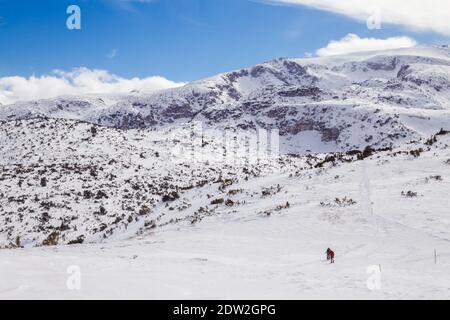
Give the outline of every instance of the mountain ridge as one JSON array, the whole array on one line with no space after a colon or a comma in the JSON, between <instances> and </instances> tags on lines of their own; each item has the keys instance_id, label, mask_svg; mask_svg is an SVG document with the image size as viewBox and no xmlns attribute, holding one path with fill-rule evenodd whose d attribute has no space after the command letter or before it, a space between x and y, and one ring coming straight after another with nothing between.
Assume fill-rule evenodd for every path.
<instances>
[{"instance_id":1,"label":"mountain ridge","mask_svg":"<svg viewBox=\"0 0 450 320\"><path fill-rule=\"evenodd\" d=\"M14 120L41 117L73 119L123 129L170 127L195 120L210 128L237 128L245 130L279 129L283 152L308 152L345 151L363 148L368 145L386 147L392 144L396 145L430 135L442 128L450 128L450 50L448 46L432 46L374 52L368 52L326 57L317 57L305 59L280 58L250 67L221 74L192 82L182 87L165 90L150 94L106 95L93 95L78 97L63 97L52 99L22 102L0 107L0 120ZM310 144L311 136L315 142Z\"/></svg>"}]
</instances>

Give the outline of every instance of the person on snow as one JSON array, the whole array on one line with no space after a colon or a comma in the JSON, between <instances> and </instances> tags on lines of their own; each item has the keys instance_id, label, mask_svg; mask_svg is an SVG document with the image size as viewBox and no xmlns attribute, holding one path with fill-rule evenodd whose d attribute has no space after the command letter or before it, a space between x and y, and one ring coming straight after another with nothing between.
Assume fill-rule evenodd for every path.
<instances>
[{"instance_id":1,"label":"person on snow","mask_svg":"<svg viewBox=\"0 0 450 320\"><path fill-rule=\"evenodd\" d=\"M329 261L330 259L332 264L334 263L334 251L332 251L329 247L326 252L327 256L327 260Z\"/></svg>"}]
</instances>

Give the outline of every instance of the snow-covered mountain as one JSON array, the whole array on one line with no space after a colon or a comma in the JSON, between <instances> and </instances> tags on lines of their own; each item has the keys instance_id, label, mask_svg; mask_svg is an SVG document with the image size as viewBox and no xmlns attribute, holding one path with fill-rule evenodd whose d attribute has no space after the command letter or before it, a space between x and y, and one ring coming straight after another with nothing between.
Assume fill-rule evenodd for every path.
<instances>
[{"instance_id":1,"label":"snow-covered mountain","mask_svg":"<svg viewBox=\"0 0 450 320\"><path fill-rule=\"evenodd\" d=\"M450 47L440 46L365 53L323 58L299 59L280 59L191 83L183 87L146 95L135 93L124 95L65 97L0 106L0 258L3 277L0 286L0 297L184 298L444 298L449 297L450 235L449 205L450 175ZM255 138L255 129L279 129L281 153L263 152ZM81 291L69 291L65 286L67 265L79 266L88 280ZM383 285L379 291L370 291L366 284L367 266L383 267ZM330 266L322 255L326 247L335 248L337 264ZM279 143L270 140L270 151Z\"/></svg>"},{"instance_id":2,"label":"snow-covered mountain","mask_svg":"<svg viewBox=\"0 0 450 320\"><path fill-rule=\"evenodd\" d=\"M442 128L450 128L450 48L446 46L435 46L309 59L279 59L244 69L193 82L183 87L146 95L137 94L108 96L68 97L19 103L0 108L0 119L6 120L45 117L73 119L124 129L135 128L166 127L196 120L214 128L280 129L283 153L300 153L362 149L367 146L386 147L392 144L396 145L430 135Z\"/></svg>"}]
</instances>

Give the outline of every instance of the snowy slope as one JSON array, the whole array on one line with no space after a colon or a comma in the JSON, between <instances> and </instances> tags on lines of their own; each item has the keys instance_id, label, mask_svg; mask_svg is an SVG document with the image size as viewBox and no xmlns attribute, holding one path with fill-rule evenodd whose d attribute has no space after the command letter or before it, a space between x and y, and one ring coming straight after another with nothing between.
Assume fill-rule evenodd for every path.
<instances>
[{"instance_id":1,"label":"snowy slope","mask_svg":"<svg viewBox=\"0 0 450 320\"><path fill-rule=\"evenodd\" d=\"M181 148L181 144L189 144L190 140L182 139L186 134L183 128L156 131L149 129L121 130L93 125L88 123L62 119L36 119L18 121L0 122L0 231L0 246L15 246L17 241L23 246L42 245L49 237L58 236L54 243L96 242L113 237L117 234L135 234L141 229L153 229L164 215L161 211L166 207L169 220L176 219L176 211L182 211L183 204L177 202L175 209L168 205L183 195L193 188L205 193L208 188L269 173L275 169L290 170L290 162L296 162L299 167L306 166L305 161L299 159L275 160L276 167L244 158L240 162L238 156L233 162L222 159L224 144L213 136L203 136L199 147L205 155L204 159L194 159L189 150ZM212 197L218 192L211 192Z\"/></svg>"},{"instance_id":2,"label":"snowy slope","mask_svg":"<svg viewBox=\"0 0 450 320\"><path fill-rule=\"evenodd\" d=\"M116 237L125 237L183 220L198 222L205 216L214 215L217 209L213 201L219 199L233 211L242 211L242 205L261 192L258 188L244 194L241 185L258 178L274 175L277 180L284 174L296 175L303 172L308 180L313 171L333 164L356 162L364 155L360 152L345 154L324 154L301 156L291 155L252 159L240 151L238 157L227 158L224 152L229 145L204 131L195 154L191 154L191 148L180 152L179 146L196 140L183 140L183 127L176 129L154 130L150 129L120 130L72 120L56 119L36 119L0 123L1 140L0 185L0 245L13 247L18 240L21 246L46 244L46 238L57 236L57 243L87 242L97 242ZM428 139L401 146L398 152L416 151L416 156L420 156L421 151L437 147L425 145ZM266 190L267 196L281 192L284 182L275 183ZM199 148L205 157L199 158L198 154ZM389 162L390 154L382 156ZM281 201L275 206L286 206ZM373 151L363 156L370 156Z\"/></svg>"},{"instance_id":3,"label":"snowy slope","mask_svg":"<svg viewBox=\"0 0 450 320\"><path fill-rule=\"evenodd\" d=\"M69 298L238 299L307 299L311 298L340 299L450 299L450 246L450 218L448 214L450 182L450 135L442 135L431 146L425 141L389 151L379 152L363 161L330 162L319 168L264 175L237 182L225 187L220 184L212 184L186 191L181 198L169 204L175 211L163 205L148 216L153 219L160 217L157 228L145 230L137 236L130 232L127 240L117 233L102 243L52 247L0 250L0 264L3 277L0 286L0 298ZM369 276L365 270L372 265L381 266L381 289L372 291L365 285ZM81 290L69 290L66 285L68 266L77 265L81 271ZM325 260L324 249L330 246L336 251L336 264L331 265ZM209 204L219 196L233 199L234 206ZM198 211L199 206L208 207L211 211ZM414 155L419 148L424 148L419 157ZM175 217L180 219L175 223L167 223ZM437 253L437 265L434 261L434 249ZM215 196L208 199L207 193Z\"/></svg>"}]
</instances>

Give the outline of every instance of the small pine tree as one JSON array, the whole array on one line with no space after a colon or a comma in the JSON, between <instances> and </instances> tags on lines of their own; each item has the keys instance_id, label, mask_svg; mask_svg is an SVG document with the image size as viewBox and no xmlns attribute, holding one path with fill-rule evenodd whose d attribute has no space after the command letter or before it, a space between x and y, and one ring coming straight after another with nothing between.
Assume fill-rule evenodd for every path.
<instances>
[{"instance_id":1,"label":"small pine tree","mask_svg":"<svg viewBox=\"0 0 450 320\"><path fill-rule=\"evenodd\" d=\"M22 248L21 244L21 240L19 235L18 235L15 240L16 247L20 248L21 246Z\"/></svg>"},{"instance_id":2,"label":"small pine tree","mask_svg":"<svg viewBox=\"0 0 450 320\"><path fill-rule=\"evenodd\" d=\"M92 135L92 137L95 137L97 134L97 128L94 126L92 126L90 130L90 131Z\"/></svg>"}]
</instances>

